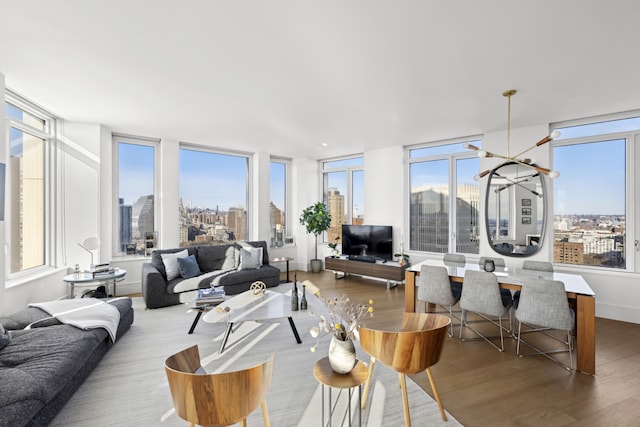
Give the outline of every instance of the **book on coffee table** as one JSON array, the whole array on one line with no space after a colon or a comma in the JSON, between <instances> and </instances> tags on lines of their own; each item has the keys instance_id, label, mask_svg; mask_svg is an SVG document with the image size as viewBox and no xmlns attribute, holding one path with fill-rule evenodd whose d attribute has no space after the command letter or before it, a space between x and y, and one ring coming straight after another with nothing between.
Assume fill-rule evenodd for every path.
<instances>
[{"instance_id":1,"label":"book on coffee table","mask_svg":"<svg viewBox=\"0 0 640 427\"><path fill-rule=\"evenodd\" d=\"M223 288L207 288L198 290L198 294L195 301L195 306L200 306L218 304L225 301L225 292Z\"/></svg>"}]
</instances>

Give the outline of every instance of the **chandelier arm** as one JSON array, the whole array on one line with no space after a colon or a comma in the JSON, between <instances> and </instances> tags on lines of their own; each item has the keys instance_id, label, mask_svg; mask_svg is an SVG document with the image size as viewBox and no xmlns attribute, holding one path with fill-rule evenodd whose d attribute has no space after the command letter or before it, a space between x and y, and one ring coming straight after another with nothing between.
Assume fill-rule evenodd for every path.
<instances>
[{"instance_id":1,"label":"chandelier arm","mask_svg":"<svg viewBox=\"0 0 640 427\"><path fill-rule=\"evenodd\" d=\"M539 147L554 139L549 135L548 135L527 149L516 155L514 157L518 158L519 157L535 148Z\"/></svg>"}]
</instances>

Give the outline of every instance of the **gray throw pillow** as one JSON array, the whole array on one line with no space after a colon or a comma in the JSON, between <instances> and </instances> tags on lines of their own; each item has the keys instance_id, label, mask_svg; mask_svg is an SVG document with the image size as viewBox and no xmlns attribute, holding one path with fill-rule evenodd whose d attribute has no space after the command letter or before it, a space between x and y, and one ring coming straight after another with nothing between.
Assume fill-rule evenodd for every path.
<instances>
[{"instance_id":1,"label":"gray throw pillow","mask_svg":"<svg viewBox=\"0 0 640 427\"><path fill-rule=\"evenodd\" d=\"M169 253L161 254L162 259L166 270L167 280L172 280L180 275L177 258L185 258L190 255L186 249L179 252L173 253Z\"/></svg>"},{"instance_id":2,"label":"gray throw pillow","mask_svg":"<svg viewBox=\"0 0 640 427\"><path fill-rule=\"evenodd\" d=\"M10 334L6 331L5 331L4 327L1 323L0 326L0 350L10 343L11 338Z\"/></svg>"},{"instance_id":3,"label":"gray throw pillow","mask_svg":"<svg viewBox=\"0 0 640 427\"><path fill-rule=\"evenodd\" d=\"M262 256L262 248L240 248L240 264L238 270L256 269L261 266Z\"/></svg>"},{"instance_id":4,"label":"gray throw pillow","mask_svg":"<svg viewBox=\"0 0 640 427\"><path fill-rule=\"evenodd\" d=\"M190 255L185 258L177 258L178 265L181 276L185 279L198 276L203 273L201 273L200 269L195 256L194 255Z\"/></svg>"}]
</instances>

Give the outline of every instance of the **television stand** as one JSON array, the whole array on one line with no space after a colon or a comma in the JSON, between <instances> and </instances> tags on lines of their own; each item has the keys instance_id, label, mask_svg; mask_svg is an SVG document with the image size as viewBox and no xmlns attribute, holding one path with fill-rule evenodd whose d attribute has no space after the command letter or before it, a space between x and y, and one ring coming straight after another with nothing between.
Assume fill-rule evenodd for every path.
<instances>
[{"instance_id":1,"label":"television stand","mask_svg":"<svg viewBox=\"0 0 640 427\"><path fill-rule=\"evenodd\" d=\"M387 283L387 290L404 281L405 271L411 264L403 264L401 267L397 262L391 261L384 262L380 261L374 263L349 259L330 257L325 257L325 270L333 270L336 279L343 278L350 274L377 278L386 279ZM343 273L343 277L338 275L339 272Z\"/></svg>"}]
</instances>

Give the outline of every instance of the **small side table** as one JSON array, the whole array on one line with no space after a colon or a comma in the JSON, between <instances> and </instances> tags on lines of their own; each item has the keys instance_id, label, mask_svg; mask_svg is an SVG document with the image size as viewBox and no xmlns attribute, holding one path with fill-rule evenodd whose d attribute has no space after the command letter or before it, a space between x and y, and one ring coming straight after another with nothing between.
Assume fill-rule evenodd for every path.
<instances>
[{"instance_id":1,"label":"small side table","mask_svg":"<svg viewBox=\"0 0 640 427\"><path fill-rule=\"evenodd\" d=\"M289 281L289 262L294 259L290 257L278 257L270 260L270 262L286 262L286 282L282 282L284 283L288 283Z\"/></svg>"},{"instance_id":2,"label":"small side table","mask_svg":"<svg viewBox=\"0 0 640 427\"><path fill-rule=\"evenodd\" d=\"M322 384L322 427L326 425L331 426L332 417L334 408L331 395L331 389L336 388L341 389L336 399L338 399L343 388L348 390L348 407L345 414L349 421L348 425L352 426L351 406L352 388L358 387L358 412L359 426L362 426L362 411L360 402L362 398L362 384L367 380L368 372L366 365L361 361L357 361L356 365L350 373L346 374L340 374L335 372L330 366L328 356L317 361L313 368L314 377ZM325 386L328 386L328 424L325 424Z\"/></svg>"},{"instance_id":3,"label":"small side table","mask_svg":"<svg viewBox=\"0 0 640 427\"><path fill-rule=\"evenodd\" d=\"M113 296L116 297L116 282L123 280L127 272L126 270L119 268L115 268L113 273L106 275L101 275L94 277L93 274L85 272L73 273L63 277L63 281L69 285L69 298L75 298L75 286L93 286L93 284L106 283L107 294L109 294L109 288L111 284L113 287Z\"/></svg>"}]
</instances>

